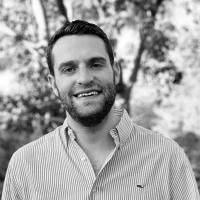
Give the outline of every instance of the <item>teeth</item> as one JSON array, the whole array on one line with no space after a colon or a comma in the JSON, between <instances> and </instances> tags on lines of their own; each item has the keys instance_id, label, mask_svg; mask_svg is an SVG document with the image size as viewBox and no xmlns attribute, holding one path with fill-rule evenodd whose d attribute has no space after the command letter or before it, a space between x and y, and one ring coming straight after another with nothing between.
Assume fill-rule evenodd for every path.
<instances>
[{"instance_id":1,"label":"teeth","mask_svg":"<svg viewBox=\"0 0 200 200\"><path fill-rule=\"evenodd\" d=\"M78 95L78 97L84 97L88 96L97 95L99 93L97 92L90 92L88 93L83 93Z\"/></svg>"}]
</instances>

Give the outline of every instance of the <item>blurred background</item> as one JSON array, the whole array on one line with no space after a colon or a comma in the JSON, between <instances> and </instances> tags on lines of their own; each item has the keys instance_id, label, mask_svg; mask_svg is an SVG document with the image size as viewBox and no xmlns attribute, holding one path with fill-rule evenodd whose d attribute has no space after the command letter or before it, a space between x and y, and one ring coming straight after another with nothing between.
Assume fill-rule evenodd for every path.
<instances>
[{"instance_id":1,"label":"blurred background","mask_svg":"<svg viewBox=\"0 0 200 200\"><path fill-rule=\"evenodd\" d=\"M121 81L117 89L118 93L116 102L116 106L125 106L136 123L150 129L158 132L177 141L184 149L191 163L200 189L200 59L200 0L72 0L0 0L0 130L0 197L8 162L13 152L23 145L47 133L62 123L65 117L65 113L59 102L52 93L47 81L48 71L45 56L45 50L48 39L52 33L66 21L76 19L83 19L97 24L108 34L116 54L116 61L122 69Z\"/></svg>"}]
</instances>

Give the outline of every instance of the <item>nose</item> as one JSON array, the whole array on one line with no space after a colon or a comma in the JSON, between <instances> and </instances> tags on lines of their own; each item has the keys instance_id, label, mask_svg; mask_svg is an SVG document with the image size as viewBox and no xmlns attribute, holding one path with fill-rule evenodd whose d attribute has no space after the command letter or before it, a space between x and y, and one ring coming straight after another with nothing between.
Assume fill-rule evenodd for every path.
<instances>
[{"instance_id":1,"label":"nose","mask_svg":"<svg viewBox=\"0 0 200 200\"><path fill-rule=\"evenodd\" d=\"M79 71L77 79L77 83L80 84L84 84L91 83L93 80L93 76L89 69L88 70L87 66L83 65L79 67Z\"/></svg>"}]
</instances>

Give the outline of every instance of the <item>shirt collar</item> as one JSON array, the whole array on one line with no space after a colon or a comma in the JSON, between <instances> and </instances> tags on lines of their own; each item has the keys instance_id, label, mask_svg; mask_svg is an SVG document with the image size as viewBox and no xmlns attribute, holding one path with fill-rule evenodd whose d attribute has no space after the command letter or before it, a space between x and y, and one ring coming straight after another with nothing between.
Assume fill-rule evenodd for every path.
<instances>
[{"instance_id":1,"label":"shirt collar","mask_svg":"<svg viewBox=\"0 0 200 200\"><path fill-rule=\"evenodd\" d=\"M117 130L120 138L120 147L121 147L127 142L129 137L130 137L131 133L133 130L134 129L134 125L126 110L124 108L122 116L120 121L116 127Z\"/></svg>"},{"instance_id":2,"label":"shirt collar","mask_svg":"<svg viewBox=\"0 0 200 200\"><path fill-rule=\"evenodd\" d=\"M117 126L110 131L110 133L114 140L116 145L118 145L121 147L125 144L129 137L133 129L133 125L132 121L127 112L125 109L114 109L114 114L116 115L120 115L121 117L121 119ZM63 141L67 148L67 145L68 147L69 138L73 140L75 139L75 136L73 132L68 125L67 120L66 118L62 126L61 127L61 136Z\"/></svg>"}]
</instances>

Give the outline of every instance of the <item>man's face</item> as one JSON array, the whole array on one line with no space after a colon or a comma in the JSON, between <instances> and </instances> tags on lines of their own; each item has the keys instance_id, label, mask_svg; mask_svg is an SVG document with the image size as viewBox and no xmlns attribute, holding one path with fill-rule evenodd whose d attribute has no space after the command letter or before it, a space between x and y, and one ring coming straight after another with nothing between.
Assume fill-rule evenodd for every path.
<instances>
[{"instance_id":1,"label":"man's face","mask_svg":"<svg viewBox=\"0 0 200 200\"><path fill-rule=\"evenodd\" d=\"M54 67L55 77L50 76L49 80L56 95L59 96L62 102L65 106L68 113L75 121L85 126L95 126L101 122L109 112L114 103L116 92L115 85L119 80L119 70L117 66L111 66L108 54L105 48L104 41L95 36L89 35L71 35L69 36L65 36L59 39L55 44L52 51L52 55L54 62Z\"/></svg>"}]
</instances>

